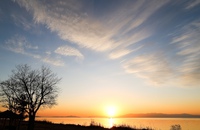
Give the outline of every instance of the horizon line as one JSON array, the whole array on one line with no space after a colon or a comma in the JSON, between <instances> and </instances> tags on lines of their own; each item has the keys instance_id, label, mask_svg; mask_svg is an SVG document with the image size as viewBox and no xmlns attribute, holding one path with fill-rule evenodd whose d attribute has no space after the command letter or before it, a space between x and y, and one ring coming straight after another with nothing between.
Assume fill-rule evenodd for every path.
<instances>
[{"instance_id":1,"label":"horizon line","mask_svg":"<svg viewBox=\"0 0 200 130\"><path fill-rule=\"evenodd\" d=\"M138 113L132 114L133 113L129 114L126 114L118 116L108 117L110 116L83 116L69 115L61 116L57 115L53 116L35 116L38 117L53 117L68 118L200 118L200 114L191 114L187 113L175 114L157 113Z\"/></svg>"}]
</instances>

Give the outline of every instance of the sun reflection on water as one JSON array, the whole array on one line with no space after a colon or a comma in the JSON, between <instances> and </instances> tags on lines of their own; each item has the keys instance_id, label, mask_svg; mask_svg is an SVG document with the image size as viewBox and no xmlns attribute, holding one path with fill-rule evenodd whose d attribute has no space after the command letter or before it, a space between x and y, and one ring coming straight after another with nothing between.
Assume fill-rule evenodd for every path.
<instances>
[{"instance_id":1,"label":"sun reflection on water","mask_svg":"<svg viewBox=\"0 0 200 130\"><path fill-rule=\"evenodd\" d=\"M114 119L113 118L109 118L109 128L113 127L114 123Z\"/></svg>"}]
</instances>

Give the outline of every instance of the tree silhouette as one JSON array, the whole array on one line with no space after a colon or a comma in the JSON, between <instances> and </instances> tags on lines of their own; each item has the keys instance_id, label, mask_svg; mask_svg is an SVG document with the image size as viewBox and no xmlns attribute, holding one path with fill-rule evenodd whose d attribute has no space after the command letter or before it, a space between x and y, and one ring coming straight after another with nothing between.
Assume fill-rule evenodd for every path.
<instances>
[{"instance_id":1,"label":"tree silhouette","mask_svg":"<svg viewBox=\"0 0 200 130\"><path fill-rule=\"evenodd\" d=\"M12 71L12 75L6 80L1 82L0 84L1 90L1 94L0 92L2 106L7 108L12 111L16 113L24 114L27 113L29 118L28 125L28 130L33 130L34 128L34 123L36 114L38 110L42 107L51 107L56 104L56 98L58 94L58 89L57 85L58 83L61 79L57 77L57 75L52 72L49 68L42 66L41 69L36 70L32 70L31 67L26 64L24 65L20 65L16 66L16 69Z\"/></svg>"}]
</instances>

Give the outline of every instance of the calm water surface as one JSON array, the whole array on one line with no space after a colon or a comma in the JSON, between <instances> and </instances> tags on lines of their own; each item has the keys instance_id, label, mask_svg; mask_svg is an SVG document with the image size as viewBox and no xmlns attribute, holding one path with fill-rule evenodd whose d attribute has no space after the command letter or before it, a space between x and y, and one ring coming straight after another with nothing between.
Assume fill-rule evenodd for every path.
<instances>
[{"instance_id":1,"label":"calm water surface","mask_svg":"<svg viewBox=\"0 0 200 130\"><path fill-rule=\"evenodd\" d=\"M68 118L60 117L62 118L54 117L37 117L36 120L45 120L50 121L56 123L73 124L86 125L90 125L91 120L92 121L96 121L94 122L99 123L105 127L109 128L113 126L114 125L120 125L125 124L133 127L142 128L150 127L156 130L170 130L170 126L174 124L180 124L182 129L183 130L200 130L200 118Z\"/></svg>"}]
</instances>

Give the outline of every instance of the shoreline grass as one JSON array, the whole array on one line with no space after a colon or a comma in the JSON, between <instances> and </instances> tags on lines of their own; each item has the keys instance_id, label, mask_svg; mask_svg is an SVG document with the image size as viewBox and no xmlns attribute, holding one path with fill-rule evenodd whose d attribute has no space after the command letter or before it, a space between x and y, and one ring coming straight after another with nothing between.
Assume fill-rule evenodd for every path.
<instances>
[{"instance_id":1,"label":"shoreline grass","mask_svg":"<svg viewBox=\"0 0 200 130\"><path fill-rule=\"evenodd\" d=\"M91 121L89 125L88 126L86 125L67 124L59 123L55 123L45 120L41 121L36 121L35 124L35 130L39 130L42 128L44 130L50 129L53 130L69 130L67 129L72 130L153 130L152 128L148 127L142 128L138 128L130 126L126 124L118 125L114 125L113 127L109 128L104 127L102 124L94 121ZM38 129L39 127L40 129Z\"/></svg>"},{"instance_id":2,"label":"shoreline grass","mask_svg":"<svg viewBox=\"0 0 200 130\"><path fill-rule=\"evenodd\" d=\"M153 130L153 129L149 127L141 128L132 127L128 125L124 124L120 125L114 125L113 127L109 128L104 127L104 126L97 122L93 121L91 121L91 122L88 126L86 125L67 124L61 123L54 123L50 121L44 120L42 121L35 121L35 125L34 130ZM19 129L22 130L27 130L28 123L27 121L23 121L20 123L20 127ZM5 127L3 128L2 124L0 124L0 128L6 129L8 129L8 127ZM16 130L18 129L19 128L16 128Z\"/></svg>"}]
</instances>

